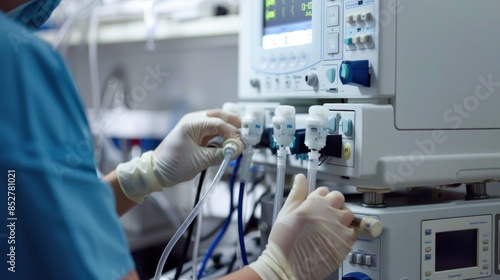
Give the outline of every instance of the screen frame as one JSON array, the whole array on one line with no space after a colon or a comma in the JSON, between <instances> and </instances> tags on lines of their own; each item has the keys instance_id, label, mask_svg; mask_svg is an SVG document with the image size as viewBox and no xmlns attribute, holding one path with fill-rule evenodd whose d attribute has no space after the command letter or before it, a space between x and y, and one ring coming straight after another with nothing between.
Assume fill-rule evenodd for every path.
<instances>
[{"instance_id":1,"label":"screen frame","mask_svg":"<svg viewBox=\"0 0 500 280\"><path fill-rule=\"evenodd\" d=\"M265 5L263 5L262 16L262 31L261 44L263 49L267 50L279 48L285 48L289 47L307 45L312 43L312 30L313 16L302 16L299 20L293 19L288 22L284 23L277 23L277 24L266 21L267 11ZM266 47L265 41L265 37L270 35L283 36L283 34L293 32L298 32L299 31L310 31L311 35L310 41L305 42L303 41L296 43L292 45L272 46ZM303 24L308 26L309 28L305 29L297 28L291 28L291 30L284 32L273 33L266 34L266 30L272 29L276 29L289 28L295 25L303 25ZM312 12L313 0L296 0L307 3L298 3L301 5L311 3L311 14ZM260 0L265 2L268 0ZM275 20L279 20L278 18ZM298 35L297 33L294 35Z\"/></svg>"},{"instance_id":2,"label":"screen frame","mask_svg":"<svg viewBox=\"0 0 500 280\"><path fill-rule=\"evenodd\" d=\"M312 29L312 42L304 45L292 46L268 49L263 49L262 42L264 26L263 18L264 8L264 0L260 0L253 3L256 12L251 15L251 25L261 27L254 30L251 35L252 63L253 70L263 73L272 74L282 74L291 73L307 69L321 62L323 50L323 37L324 29L322 8L324 3L319 0L312 0L312 15L311 19Z\"/></svg>"},{"instance_id":3,"label":"screen frame","mask_svg":"<svg viewBox=\"0 0 500 280\"><path fill-rule=\"evenodd\" d=\"M424 220L421 224L421 275L422 279L430 280L439 279L451 279L458 276L462 279L466 279L489 276L492 272L492 255L494 239L494 234L492 224L492 215L483 215L481 216L475 216L451 218L431 220ZM436 234L454 231L467 230L477 229L476 243L477 253L476 267L472 267L460 268L441 271L436 271ZM488 251L483 249L488 247ZM487 268L482 267L486 264Z\"/></svg>"}]
</instances>

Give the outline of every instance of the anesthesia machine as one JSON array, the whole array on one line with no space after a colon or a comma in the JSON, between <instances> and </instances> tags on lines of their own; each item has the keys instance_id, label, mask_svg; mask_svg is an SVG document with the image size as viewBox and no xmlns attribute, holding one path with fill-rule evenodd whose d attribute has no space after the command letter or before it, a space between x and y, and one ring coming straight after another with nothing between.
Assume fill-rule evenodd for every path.
<instances>
[{"instance_id":1,"label":"anesthesia machine","mask_svg":"<svg viewBox=\"0 0 500 280\"><path fill-rule=\"evenodd\" d=\"M262 107L264 129L260 148L254 150L253 163L276 168L277 193L283 193L283 174L305 173L308 178L308 186L314 188L317 182L345 191L346 204L358 218L371 217L384 225L381 235L361 234L349 255L331 279L398 280L477 279L500 279L500 198L488 192L487 185L500 180L500 44L498 39L500 0L259 0L241 2L241 28L239 46L239 98L241 106ZM271 204L278 209L282 202L280 194ZM269 211L270 224L277 211Z\"/></svg>"}]
</instances>

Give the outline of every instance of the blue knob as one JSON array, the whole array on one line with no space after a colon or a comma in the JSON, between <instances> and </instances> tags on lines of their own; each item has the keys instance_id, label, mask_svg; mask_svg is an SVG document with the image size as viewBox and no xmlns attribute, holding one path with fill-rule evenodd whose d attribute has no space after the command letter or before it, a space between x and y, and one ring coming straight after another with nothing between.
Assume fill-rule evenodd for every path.
<instances>
[{"instance_id":1,"label":"blue knob","mask_svg":"<svg viewBox=\"0 0 500 280\"><path fill-rule=\"evenodd\" d=\"M340 74L339 72L340 81L344 84L356 84L367 87L370 87L370 81L369 60L359 60L357 61L343 61L340 67Z\"/></svg>"},{"instance_id":2,"label":"blue knob","mask_svg":"<svg viewBox=\"0 0 500 280\"><path fill-rule=\"evenodd\" d=\"M365 274L360 272L352 272L347 274L342 277L342 280L372 280L372 278Z\"/></svg>"}]
</instances>

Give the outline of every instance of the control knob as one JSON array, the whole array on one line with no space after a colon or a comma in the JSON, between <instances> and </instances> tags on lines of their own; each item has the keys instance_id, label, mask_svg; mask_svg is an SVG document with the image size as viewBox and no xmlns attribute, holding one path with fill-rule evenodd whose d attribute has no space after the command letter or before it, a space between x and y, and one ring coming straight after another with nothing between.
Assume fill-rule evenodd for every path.
<instances>
[{"instance_id":1,"label":"control knob","mask_svg":"<svg viewBox=\"0 0 500 280\"><path fill-rule=\"evenodd\" d=\"M251 79L250 80L250 85L255 88L258 89L260 88L260 83L259 79L255 78Z\"/></svg>"},{"instance_id":2,"label":"control knob","mask_svg":"<svg viewBox=\"0 0 500 280\"><path fill-rule=\"evenodd\" d=\"M315 86L318 82L318 80L316 72L309 72L305 77L305 82L310 86Z\"/></svg>"},{"instance_id":3,"label":"control knob","mask_svg":"<svg viewBox=\"0 0 500 280\"><path fill-rule=\"evenodd\" d=\"M340 80L344 85L349 84L356 84L367 87L370 87L370 68L368 60L360 60L356 61L343 61L341 64L339 74Z\"/></svg>"}]
</instances>

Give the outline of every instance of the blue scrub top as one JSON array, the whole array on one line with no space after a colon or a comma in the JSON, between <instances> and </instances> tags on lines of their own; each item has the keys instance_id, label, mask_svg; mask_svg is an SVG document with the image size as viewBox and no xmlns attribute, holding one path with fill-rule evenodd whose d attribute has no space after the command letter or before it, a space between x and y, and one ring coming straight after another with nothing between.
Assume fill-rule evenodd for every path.
<instances>
[{"instance_id":1,"label":"blue scrub top","mask_svg":"<svg viewBox=\"0 0 500 280\"><path fill-rule=\"evenodd\" d=\"M0 279L120 279L133 270L134 266L125 236L116 213L114 197L111 188L97 177L94 161L93 143L83 106L74 83L61 57L46 43L20 25L10 20L0 11Z\"/></svg>"}]
</instances>

